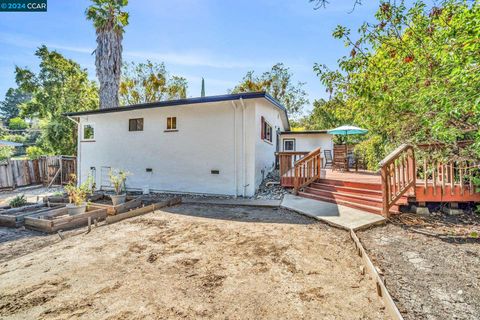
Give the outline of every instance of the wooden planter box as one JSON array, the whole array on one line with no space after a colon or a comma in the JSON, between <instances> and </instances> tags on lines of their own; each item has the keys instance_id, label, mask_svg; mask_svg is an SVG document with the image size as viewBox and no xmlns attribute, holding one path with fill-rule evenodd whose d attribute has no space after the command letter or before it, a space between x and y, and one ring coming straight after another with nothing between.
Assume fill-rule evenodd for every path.
<instances>
[{"instance_id":1,"label":"wooden planter box","mask_svg":"<svg viewBox=\"0 0 480 320\"><path fill-rule=\"evenodd\" d=\"M110 216L107 217L106 220L107 223L112 223L116 222L141 215L152 212L158 209L179 204L182 202L181 197L176 197L174 198L150 204L142 203L140 207Z\"/></svg>"},{"instance_id":2,"label":"wooden planter box","mask_svg":"<svg viewBox=\"0 0 480 320\"><path fill-rule=\"evenodd\" d=\"M92 205L96 206L96 207L108 209L107 210L108 215L114 215L126 212L136 208L142 207L144 204L142 200L138 197L127 196L126 202L122 204L114 206L111 202L111 198L105 195L101 198L95 199L97 200L92 200Z\"/></svg>"},{"instance_id":3,"label":"wooden planter box","mask_svg":"<svg viewBox=\"0 0 480 320\"><path fill-rule=\"evenodd\" d=\"M107 210L108 215L114 215L125 212L129 211L135 208L138 208L144 205L142 201L139 197L127 196L127 201L123 204L118 205L114 206L111 202L110 197L102 192L98 192L88 197L87 201L92 205L96 207L108 209ZM69 201L68 196L64 195L60 196L50 196L44 198L44 202L49 203L68 203Z\"/></svg>"},{"instance_id":4,"label":"wooden planter box","mask_svg":"<svg viewBox=\"0 0 480 320\"><path fill-rule=\"evenodd\" d=\"M88 224L89 217L93 223L95 219L99 221L105 219L107 215L107 209L90 205L85 213L71 216L67 214L67 208L65 207L44 212L31 216L25 217L25 225L27 228L39 231L51 233L61 230L65 230L84 226Z\"/></svg>"},{"instance_id":5,"label":"wooden planter box","mask_svg":"<svg viewBox=\"0 0 480 320\"><path fill-rule=\"evenodd\" d=\"M24 225L24 221L26 217L49 211L53 209L64 207L64 205L60 204L51 205L44 203L38 204L33 204L17 208L13 208L3 209L0 210L0 226L16 228L20 227Z\"/></svg>"},{"instance_id":6,"label":"wooden planter box","mask_svg":"<svg viewBox=\"0 0 480 320\"><path fill-rule=\"evenodd\" d=\"M45 196L43 199L44 203L69 203L69 201L68 197L65 193L64 195ZM92 202L94 202L105 197L106 196L102 193L97 193L97 192L87 197L87 201Z\"/></svg>"}]
</instances>

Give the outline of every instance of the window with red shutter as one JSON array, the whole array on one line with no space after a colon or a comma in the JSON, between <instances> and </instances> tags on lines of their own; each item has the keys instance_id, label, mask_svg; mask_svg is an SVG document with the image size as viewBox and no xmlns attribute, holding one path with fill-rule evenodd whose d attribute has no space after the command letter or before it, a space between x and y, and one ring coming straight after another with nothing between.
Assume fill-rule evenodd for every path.
<instances>
[{"instance_id":1,"label":"window with red shutter","mask_svg":"<svg viewBox=\"0 0 480 320\"><path fill-rule=\"evenodd\" d=\"M263 116L261 118L261 138L262 140L265 139L265 120Z\"/></svg>"}]
</instances>

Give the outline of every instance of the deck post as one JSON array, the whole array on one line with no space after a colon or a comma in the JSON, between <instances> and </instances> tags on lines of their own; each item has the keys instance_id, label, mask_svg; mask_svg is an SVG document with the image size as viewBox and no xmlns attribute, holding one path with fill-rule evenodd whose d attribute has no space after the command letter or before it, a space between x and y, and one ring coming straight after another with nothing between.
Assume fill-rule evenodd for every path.
<instances>
[{"instance_id":1,"label":"deck post","mask_svg":"<svg viewBox=\"0 0 480 320\"><path fill-rule=\"evenodd\" d=\"M416 187L417 171L415 155L415 152L413 148L411 149L412 155L412 163L411 167L413 172L412 171L413 189L413 196L416 197ZM425 180L427 179L425 176ZM426 171L425 174L426 176Z\"/></svg>"},{"instance_id":2,"label":"deck post","mask_svg":"<svg viewBox=\"0 0 480 320\"><path fill-rule=\"evenodd\" d=\"M387 166L383 166L381 169L381 173L382 191L382 215L388 218L389 216L389 190L388 177Z\"/></svg>"}]
</instances>

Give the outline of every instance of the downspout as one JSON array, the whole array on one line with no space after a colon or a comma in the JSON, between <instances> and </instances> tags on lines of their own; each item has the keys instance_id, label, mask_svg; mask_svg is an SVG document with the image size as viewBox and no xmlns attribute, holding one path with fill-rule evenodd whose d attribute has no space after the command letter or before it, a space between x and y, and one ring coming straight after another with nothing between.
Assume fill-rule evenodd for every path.
<instances>
[{"instance_id":1,"label":"downspout","mask_svg":"<svg viewBox=\"0 0 480 320\"><path fill-rule=\"evenodd\" d=\"M237 170L238 172L237 165L237 144L236 125L236 109L237 107L233 100L232 102L231 100L231 105L233 109L233 116L234 114L233 121L234 123L233 128L234 148L234 178L235 194L235 198L236 198L238 194L237 175Z\"/></svg>"},{"instance_id":2,"label":"downspout","mask_svg":"<svg viewBox=\"0 0 480 320\"><path fill-rule=\"evenodd\" d=\"M247 196L246 195L246 186L247 188L246 181L246 128L245 113L246 107L242 98L239 98L242 108L242 124L243 128L242 131L243 139L242 143L243 159L242 158L243 166L242 164L243 170L242 179L243 193L243 197Z\"/></svg>"},{"instance_id":3,"label":"downspout","mask_svg":"<svg viewBox=\"0 0 480 320\"><path fill-rule=\"evenodd\" d=\"M81 169L80 171L81 165L81 156L80 137L80 133L81 135L80 128L80 122L75 120L75 119L67 115L66 117L70 120L74 122L77 126L77 184L80 184L81 182Z\"/></svg>"}]
</instances>

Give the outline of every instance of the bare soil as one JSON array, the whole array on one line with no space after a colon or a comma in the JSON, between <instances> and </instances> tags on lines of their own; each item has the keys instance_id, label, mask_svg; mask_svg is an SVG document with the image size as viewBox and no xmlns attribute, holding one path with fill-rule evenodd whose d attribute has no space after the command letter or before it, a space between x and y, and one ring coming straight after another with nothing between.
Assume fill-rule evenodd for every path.
<instances>
[{"instance_id":1,"label":"bare soil","mask_svg":"<svg viewBox=\"0 0 480 320\"><path fill-rule=\"evenodd\" d=\"M356 254L347 232L335 229L282 209L196 205L180 205L114 224L93 229L90 233L72 236L20 257L8 259L0 265L0 318L7 319L256 319L385 319L384 307L376 295L374 283L360 272L361 260ZM20 240L10 240L21 248L25 243Z\"/></svg>"},{"instance_id":2,"label":"bare soil","mask_svg":"<svg viewBox=\"0 0 480 320\"><path fill-rule=\"evenodd\" d=\"M397 306L405 319L480 319L480 242L470 236L476 232L478 225L472 217L443 217L440 213L429 217L415 217L408 215L395 219L394 223L357 233L365 248L374 262L384 273L388 290L396 302ZM464 223L469 220L469 224Z\"/></svg>"}]
</instances>

